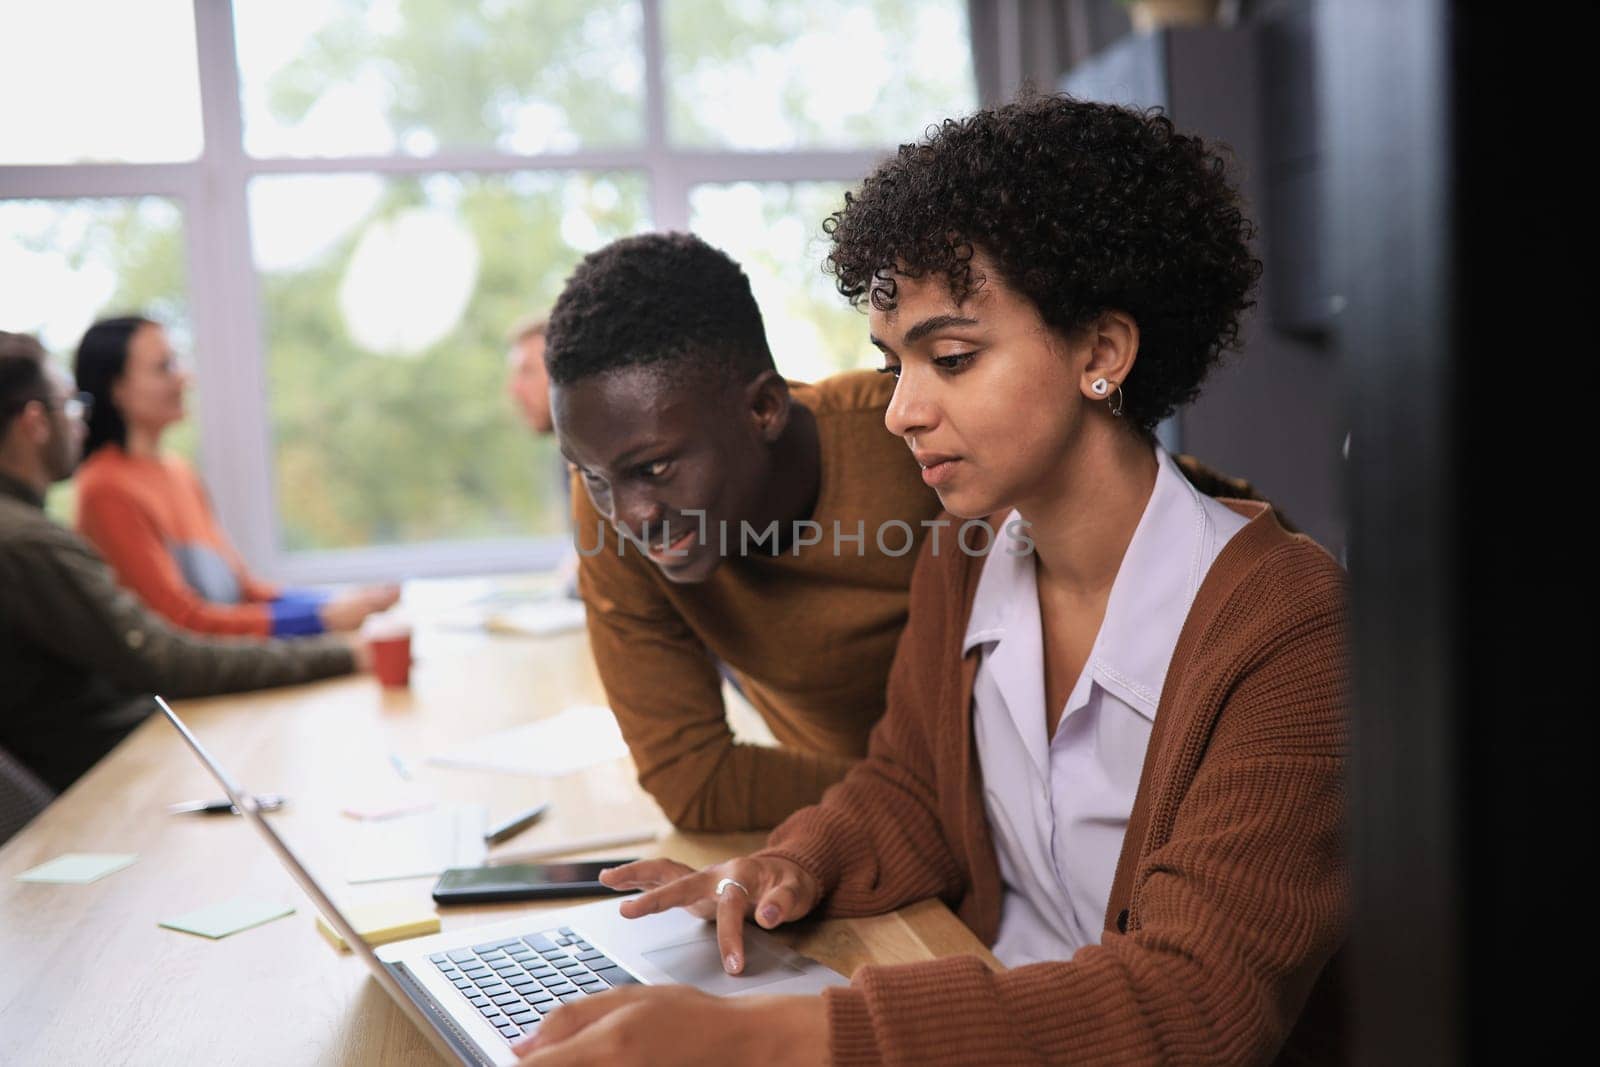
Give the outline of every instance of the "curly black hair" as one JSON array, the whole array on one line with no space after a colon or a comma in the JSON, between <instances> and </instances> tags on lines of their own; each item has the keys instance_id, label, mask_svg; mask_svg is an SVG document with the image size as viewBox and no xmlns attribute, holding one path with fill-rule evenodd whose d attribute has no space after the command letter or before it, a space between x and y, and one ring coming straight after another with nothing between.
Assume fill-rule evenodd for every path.
<instances>
[{"instance_id":1,"label":"curly black hair","mask_svg":"<svg viewBox=\"0 0 1600 1067\"><path fill-rule=\"evenodd\" d=\"M551 313L546 338L546 364L550 380L559 386L619 368L654 365L675 376L717 371L730 380L745 381L774 366L761 317L745 273L732 258L691 234L661 233L623 238L585 257L569 277Z\"/></svg>"},{"instance_id":2,"label":"curly black hair","mask_svg":"<svg viewBox=\"0 0 1600 1067\"><path fill-rule=\"evenodd\" d=\"M1244 214L1221 152L1195 136L1180 133L1158 109L1146 111L1030 92L1009 104L944 123L882 163L823 225L833 242L825 265L855 307L868 299L881 311L894 307L894 272L913 277L942 273L959 301L984 282L971 261L980 250L995 265L1005 283L1034 302L1046 324L1070 336L1113 308L1133 316L1141 331L1140 355L1124 386L1124 416L1145 432L1196 396L1206 373L1239 342L1240 322L1263 268L1249 246L1256 228Z\"/></svg>"}]
</instances>

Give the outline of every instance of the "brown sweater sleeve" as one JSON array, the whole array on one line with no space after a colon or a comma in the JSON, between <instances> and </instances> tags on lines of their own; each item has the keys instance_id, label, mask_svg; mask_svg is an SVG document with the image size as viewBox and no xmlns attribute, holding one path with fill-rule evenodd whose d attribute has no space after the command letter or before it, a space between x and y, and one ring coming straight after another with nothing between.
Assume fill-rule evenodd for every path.
<instances>
[{"instance_id":1,"label":"brown sweater sleeve","mask_svg":"<svg viewBox=\"0 0 1600 1067\"><path fill-rule=\"evenodd\" d=\"M761 854L788 858L815 876L823 889L823 914L848 917L881 914L921 899L940 897L953 906L963 886L959 863L942 830L932 776L933 762L927 731L929 702L938 699L906 650L938 646L949 610L946 576L926 544L912 578L908 623L901 633L888 684L885 715L871 733L868 756L823 796L821 803L797 812L774 831Z\"/></svg>"},{"instance_id":2,"label":"brown sweater sleeve","mask_svg":"<svg viewBox=\"0 0 1600 1067\"><path fill-rule=\"evenodd\" d=\"M1242 660L1230 665L1233 676L1196 777L1171 812L1155 812L1151 830L1165 842L1146 854L1136 869L1127 935L1109 932L1066 962L1043 963L996 974L971 957L919 964L861 968L849 987L827 992L832 1063L1266 1062L1289 1034L1313 983L1342 937L1345 898L1342 829L1345 742L1342 585L1331 560L1307 561L1244 584L1216 622ZM877 865L881 896L891 900L926 876L925 852L938 850L938 839L917 828L918 843ZM896 802L890 790L876 789L851 798L853 808ZM836 885L852 885L854 871L830 872ZM809 841L796 855L827 846ZM853 843L848 852L852 866L861 863Z\"/></svg>"},{"instance_id":3,"label":"brown sweater sleeve","mask_svg":"<svg viewBox=\"0 0 1600 1067\"><path fill-rule=\"evenodd\" d=\"M580 485L573 486L575 534L580 553L578 588L585 604L590 645L607 698L634 759L641 783L677 827L695 832L768 829L799 808L816 802L854 761L845 758L793 749L736 743L726 717L718 671L708 649L658 588L648 560L630 546L620 555L616 535L598 515Z\"/></svg>"}]
</instances>

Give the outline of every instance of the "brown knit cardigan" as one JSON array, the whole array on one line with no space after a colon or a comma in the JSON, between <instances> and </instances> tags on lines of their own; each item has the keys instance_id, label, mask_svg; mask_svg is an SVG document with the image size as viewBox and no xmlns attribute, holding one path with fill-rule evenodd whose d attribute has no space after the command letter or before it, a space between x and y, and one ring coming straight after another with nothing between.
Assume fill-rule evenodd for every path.
<instances>
[{"instance_id":1,"label":"brown knit cardigan","mask_svg":"<svg viewBox=\"0 0 1600 1067\"><path fill-rule=\"evenodd\" d=\"M1265 505L1228 501L1252 519L1223 549L1197 593L1171 661L1110 896L1102 939L1065 962L1036 963L995 974L973 957L858 969L850 986L826 993L833 1063L1263 1063L1274 1059L1325 1062L1338 1055L1337 999L1327 966L1342 937L1347 903L1343 781L1346 756L1344 574L1314 541L1286 532ZM825 915L876 915L930 896L944 900L986 944L997 933L1002 887L986 816L970 714L976 654L962 657L963 637L983 560L945 547L938 556L925 549L913 577L909 618L891 672L886 715L871 736L869 756L813 806L799 811L772 833L766 853L791 859L820 880Z\"/></svg>"}]
</instances>

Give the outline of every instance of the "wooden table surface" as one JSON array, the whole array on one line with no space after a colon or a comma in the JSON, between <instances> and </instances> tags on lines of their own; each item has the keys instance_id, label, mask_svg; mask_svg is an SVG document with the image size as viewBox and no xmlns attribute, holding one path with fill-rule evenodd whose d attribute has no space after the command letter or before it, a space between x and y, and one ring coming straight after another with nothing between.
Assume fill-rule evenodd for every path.
<instances>
[{"instance_id":1,"label":"wooden table surface","mask_svg":"<svg viewBox=\"0 0 1600 1067\"><path fill-rule=\"evenodd\" d=\"M0 1064L437 1064L440 1058L349 953L337 953L314 931L315 910L257 835L237 817L167 815L167 804L221 793L163 716L155 715L0 851ZM357 885L344 881L346 856L359 824L339 813L346 804L392 795L487 805L493 822L547 799L553 804L545 820L494 851L514 851L615 830L655 826L664 832L658 843L589 855L666 855L697 866L750 851L761 843L761 834L675 834L637 782L627 757L554 779L432 767L423 759L456 743L603 698L582 634L534 638L419 630L411 688L385 692L369 676L175 705L205 746L249 791L285 793L289 804L270 819L339 905L400 899L431 905L432 877ZM941 903L925 902L879 918L808 923L785 938L799 950L847 975L864 962L904 962L965 953L999 964ZM157 922L244 894L295 906L295 915L216 941L159 928ZM23 884L14 875L66 852L136 853L136 864L88 886ZM451 930L570 902L441 908L443 930ZM389 759L391 752L411 764L414 779L403 781Z\"/></svg>"}]
</instances>

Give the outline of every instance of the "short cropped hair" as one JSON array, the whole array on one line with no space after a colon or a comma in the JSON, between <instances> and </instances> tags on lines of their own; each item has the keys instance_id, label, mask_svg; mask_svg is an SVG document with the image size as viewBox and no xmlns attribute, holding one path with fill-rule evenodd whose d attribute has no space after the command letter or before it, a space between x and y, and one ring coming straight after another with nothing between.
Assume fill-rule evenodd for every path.
<instances>
[{"instance_id":1,"label":"short cropped hair","mask_svg":"<svg viewBox=\"0 0 1600 1067\"><path fill-rule=\"evenodd\" d=\"M49 380L45 370L47 354L40 342L32 335L0 331L0 439L9 432L12 422L28 404L34 401L48 402L50 395Z\"/></svg>"},{"instance_id":2,"label":"short cropped hair","mask_svg":"<svg viewBox=\"0 0 1600 1067\"><path fill-rule=\"evenodd\" d=\"M678 377L717 373L732 381L746 381L774 366L761 317L746 276L735 260L690 233L645 234L619 240L585 257L570 276L550 315L545 363L552 383L562 385L622 368L652 366Z\"/></svg>"}]
</instances>

